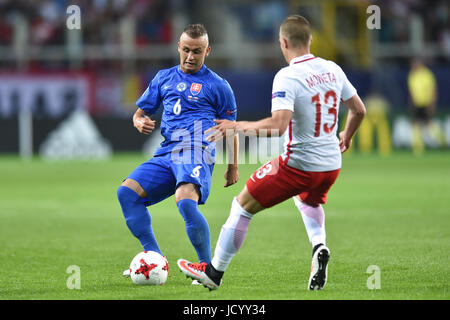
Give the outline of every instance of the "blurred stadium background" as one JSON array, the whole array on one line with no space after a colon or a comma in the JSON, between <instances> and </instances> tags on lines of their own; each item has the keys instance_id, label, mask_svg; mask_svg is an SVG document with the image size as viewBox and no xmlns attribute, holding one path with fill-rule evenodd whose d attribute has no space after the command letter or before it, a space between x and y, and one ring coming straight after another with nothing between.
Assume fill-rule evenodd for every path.
<instances>
[{"instance_id":1,"label":"blurred stadium background","mask_svg":"<svg viewBox=\"0 0 450 320\"><path fill-rule=\"evenodd\" d=\"M132 125L131 116L136 109L135 102L158 70L178 64L177 39L187 23L203 23L209 32L212 51L205 64L227 79L235 92L238 105L238 119L257 119L270 114L270 95L273 76L285 64L278 46L278 26L287 15L297 13L306 16L313 26L313 54L335 61L340 64L365 101L369 110L365 125L354 143L357 151L388 153L396 149L409 149L412 145L410 101L407 80L412 58L421 58L434 74L438 88L437 108L433 118L436 130L425 143L427 148L449 149L450 143L450 38L449 2L444 0L407 0L385 1L346 0L330 1L270 0L266 1L152 0L82 0L78 1L58 0L0 0L0 153L21 154L24 158L39 154L49 157L105 157L115 152L143 150L149 137L139 135ZM81 29L68 29L66 22L72 15L65 10L73 3L81 8ZM381 28L370 30L366 23L371 14L366 11L369 5L378 5L381 15Z\"/></svg>"}]
</instances>

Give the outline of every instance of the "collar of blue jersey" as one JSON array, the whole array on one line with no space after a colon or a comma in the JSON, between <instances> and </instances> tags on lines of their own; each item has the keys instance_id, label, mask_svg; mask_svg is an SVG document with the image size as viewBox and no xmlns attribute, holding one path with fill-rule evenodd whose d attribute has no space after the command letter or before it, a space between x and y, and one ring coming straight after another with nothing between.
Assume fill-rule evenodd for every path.
<instances>
[{"instance_id":1,"label":"collar of blue jersey","mask_svg":"<svg viewBox=\"0 0 450 320\"><path fill-rule=\"evenodd\" d=\"M298 63L311 58L314 58L314 55L312 54L304 54L306 55L299 56L292 59L291 58L290 65L293 65L294 63Z\"/></svg>"},{"instance_id":2,"label":"collar of blue jersey","mask_svg":"<svg viewBox=\"0 0 450 320\"><path fill-rule=\"evenodd\" d=\"M196 72L191 74L185 73L181 70L180 65L178 65L178 69L177 67L178 72L184 75L198 76L203 74L207 68L205 64L203 64L201 68L202 69L200 69Z\"/></svg>"}]
</instances>

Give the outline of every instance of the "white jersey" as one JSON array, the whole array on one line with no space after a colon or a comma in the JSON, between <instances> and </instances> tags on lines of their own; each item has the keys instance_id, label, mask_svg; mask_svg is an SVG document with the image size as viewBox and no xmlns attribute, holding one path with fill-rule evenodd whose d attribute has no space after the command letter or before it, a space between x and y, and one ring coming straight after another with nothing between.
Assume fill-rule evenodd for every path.
<instances>
[{"instance_id":1,"label":"white jersey","mask_svg":"<svg viewBox=\"0 0 450 320\"><path fill-rule=\"evenodd\" d=\"M287 129L283 157L287 162L288 166L306 171L321 172L335 170L341 168L341 153L337 136L339 105L341 100L348 100L356 94L356 90L348 80L341 68L333 62L308 54L290 60L290 65L280 70L276 75L273 82L272 97L272 112L279 110L289 110L293 112L291 121Z\"/></svg>"}]
</instances>

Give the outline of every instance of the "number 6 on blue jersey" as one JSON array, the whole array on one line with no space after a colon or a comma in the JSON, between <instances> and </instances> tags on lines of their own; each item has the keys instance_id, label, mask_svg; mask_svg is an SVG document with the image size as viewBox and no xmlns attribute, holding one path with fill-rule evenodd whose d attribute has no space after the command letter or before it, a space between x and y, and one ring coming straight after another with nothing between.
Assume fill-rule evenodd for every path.
<instances>
[{"instance_id":1,"label":"number 6 on blue jersey","mask_svg":"<svg viewBox=\"0 0 450 320\"><path fill-rule=\"evenodd\" d=\"M173 108L173 112L175 115L179 115L181 112L181 106L180 99L181 101L180 97L175 104Z\"/></svg>"}]
</instances>

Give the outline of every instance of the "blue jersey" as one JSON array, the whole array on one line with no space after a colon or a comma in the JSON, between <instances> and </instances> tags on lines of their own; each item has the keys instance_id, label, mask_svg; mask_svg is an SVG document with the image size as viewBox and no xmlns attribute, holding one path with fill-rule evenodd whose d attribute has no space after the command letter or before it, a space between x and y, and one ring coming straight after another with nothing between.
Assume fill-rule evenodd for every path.
<instances>
[{"instance_id":1,"label":"blue jersey","mask_svg":"<svg viewBox=\"0 0 450 320\"><path fill-rule=\"evenodd\" d=\"M204 65L199 71L193 74L185 74L178 66L159 71L143 94L137 101L136 105L148 114L154 114L162 103L164 109L161 121L161 134L165 139L155 152L155 156L166 154L188 143L193 146L209 147L210 143L205 140L204 131L215 125L213 119L227 119L232 121L236 120L237 110L234 94L228 82L219 76Z\"/></svg>"}]
</instances>

